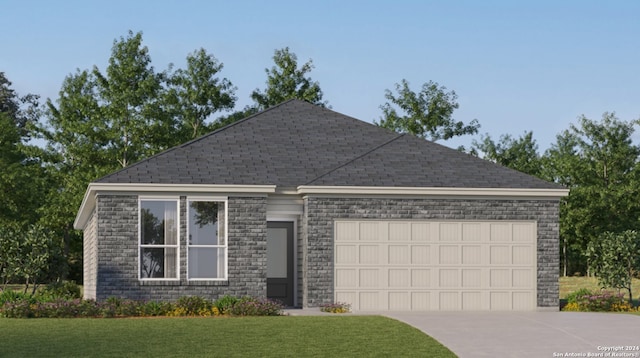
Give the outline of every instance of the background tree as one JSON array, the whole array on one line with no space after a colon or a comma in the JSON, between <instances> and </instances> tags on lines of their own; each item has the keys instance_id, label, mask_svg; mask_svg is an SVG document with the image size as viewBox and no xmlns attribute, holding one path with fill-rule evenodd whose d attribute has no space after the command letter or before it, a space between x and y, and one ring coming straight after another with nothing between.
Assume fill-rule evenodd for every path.
<instances>
[{"instance_id":1,"label":"background tree","mask_svg":"<svg viewBox=\"0 0 640 358\"><path fill-rule=\"evenodd\" d=\"M297 56L286 47L284 49L276 50L273 57L275 65L270 69L265 69L267 76L267 88L261 92L258 88L252 92L251 97L254 101L257 110L262 110L290 99L298 99L322 106L326 106L327 103L322 101L323 94L318 82L314 81L307 75L314 67L311 59L299 67Z\"/></svg>"},{"instance_id":2,"label":"background tree","mask_svg":"<svg viewBox=\"0 0 640 358\"><path fill-rule=\"evenodd\" d=\"M586 254L589 260L590 266L602 287L607 288L623 289L627 290L629 297L629 303L633 305L632 286L632 280L634 273L640 271L640 235L637 231L627 230L620 233L605 232L599 236L597 240L589 242Z\"/></svg>"},{"instance_id":3,"label":"background tree","mask_svg":"<svg viewBox=\"0 0 640 358\"><path fill-rule=\"evenodd\" d=\"M542 170L541 156L538 152L538 145L533 137L533 133L530 131L525 133L516 139L507 134L501 136L496 143L489 134L482 136L479 142L474 140L472 147L477 151L483 154L483 158L521 172L540 177Z\"/></svg>"},{"instance_id":4,"label":"background tree","mask_svg":"<svg viewBox=\"0 0 640 358\"><path fill-rule=\"evenodd\" d=\"M424 84L418 93L411 90L408 81L403 79L400 84L395 84L397 95L387 89L385 95L388 102L381 106L383 113L382 117L377 125L393 130L399 133L409 133L432 141L445 140L458 136L477 133L480 126L477 120L473 120L467 125L462 122L453 120L453 113L459 106L456 93L453 91L447 92L447 88L431 81ZM399 109L402 114L397 113Z\"/></svg>"},{"instance_id":5,"label":"background tree","mask_svg":"<svg viewBox=\"0 0 640 358\"><path fill-rule=\"evenodd\" d=\"M584 255L588 244L606 232L620 232L638 228L640 213L640 195L638 157L640 153L640 148L632 143L632 138L637 121L624 122L617 119L613 113L604 113L600 122L581 117L578 125L571 125L570 129L560 134L556 141L545 154L543 160L543 177L571 188L569 196L561 200L560 231L565 273L590 272Z\"/></svg>"},{"instance_id":6,"label":"background tree","mask_svg":"<svg viewBox=\"0 0 640 358\"><path fill-rule=\"evenodd\" d=\"M11 83L2 71L0 74L0 226L4 223L17 223L23 226L36 221L38 217L36 210L41 204L41 199L47 187L47 178L39 159L41 152L39 148L28 143L34 134L40 111L39 108L38 97L34 95L19 96L11 87Z\"/></svg>"},{"instance_id":7,"label":"background tree","mask_svg":"<svg viewBox=\"0 0 640 358\"><path fill-rule=\"evenodd\" d=\"M235 88L227 78L217 79L218 74L224 66L212 55L207 53L203 48L187 56L187 68L177 70L169 79L170 88L168 92L169 103L173 105L173 117L179 121L180 140L184 141L201 136L211 130L206 121L214 112L233 109L236 99L234 95Z\"/></svg>"},{"instance_id":8,"label":"background tree","mask_svg":"<svg viewBox=\"0 0 640 358\"><path fill-rule=\"evenodd\" d=\"M235 100L231 81L216 78L223 65L202 49L187 56L187 68L183 70L156 72L147 47L142 44L142 34L129 32L128 36L114 41L106 72L95 67L91 70L79 70L65 78L56 103L47 101L48 126L40 128L48 142L46 155L47 169L53 178L52 189L46 197L46 205L41 211L43 216L40 222L64 240L64 250L71 279L81 280L82 234L74 230L72 225L88 183L107 174L207 132L208 126L205 121L215 112L231 108Z\"/></svg>"}]
</instances>

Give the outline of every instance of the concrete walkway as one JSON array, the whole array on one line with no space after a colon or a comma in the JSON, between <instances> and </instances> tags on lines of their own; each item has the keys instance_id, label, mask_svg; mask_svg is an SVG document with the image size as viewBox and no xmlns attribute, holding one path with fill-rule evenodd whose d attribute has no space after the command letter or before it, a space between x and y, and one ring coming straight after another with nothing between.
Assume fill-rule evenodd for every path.
<instances>
[{"instance_id":1,"label":"concrete walkway","mask_svg":"<svg viewBox=\"0 0 640 358\"><path fill-rule=\"evenodd\" d=\"M640 316L627 314L564 312L522 312L518 313L482 312L436 312L428 313L386 312L381 314L401 321L416 327L446 346L460 357L560 357L640 357Z\"/></svg>"}]
</instances>

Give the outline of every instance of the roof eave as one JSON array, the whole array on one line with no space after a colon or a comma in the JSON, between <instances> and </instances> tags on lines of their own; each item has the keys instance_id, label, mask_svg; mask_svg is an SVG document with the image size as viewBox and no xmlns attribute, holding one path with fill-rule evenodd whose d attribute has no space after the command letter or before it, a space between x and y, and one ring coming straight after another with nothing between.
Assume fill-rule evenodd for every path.
<instances>
[{"instance_id":1,"label":"roof eave","mask_svg":"<svg viewBox=\"0 0 640 358\"><path fill-rule=\"evenodd\" d=\"M519 188L466 188L444 187L373 187L351 186L314 186L304 185L297 188L298 194L305 195L313 194L318 195L388 195L411 196L427 196L448 197L453 196L457 197L461 196L470 197L487 197L504 198L508 197L543 198L556 199L564 197L569 194L569 189L541 189Z\"/></svg>"},{"instance_id":2,"label":"roof eave","mask_svg":"<svg viewBox=\"0 0 640 358\"><path fill-rule=\"evenodd\" d=\"M137 193L141 194L154 192L157 193L165 192L184 193L205 193L209 194L224 193L247 194L265 194L274 193L276 189L276 185L226 185L204 184L152 184L142 183L138 184L134 183L89 183L79 210L73 225L76 230L83 230L87 223L95 206L97 195L102 192Z\"/></svg>"}]
</instances>

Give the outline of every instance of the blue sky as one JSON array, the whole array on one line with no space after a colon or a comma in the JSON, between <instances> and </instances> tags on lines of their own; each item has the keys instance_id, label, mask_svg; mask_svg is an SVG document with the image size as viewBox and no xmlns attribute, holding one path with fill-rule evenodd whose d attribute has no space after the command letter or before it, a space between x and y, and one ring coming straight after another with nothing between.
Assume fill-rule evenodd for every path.
<instances>
[{"instance_id":1,"label":"blue sky","mask_svg":"<svg viewBox=\"0 0 640 358\"><path fill-rule=\"evenodd\" d=\"M430 79L457 92L460 109L454 113L454 118L467 122L475 118L483 125L480 131L496 137L505 133L516 135L532 130L542 152L554 141L556 135L583 114L592 119L599 119L604 111L615 111L621 120L640 119L640 2L636 1L346 1L165 1L161 0L57 1L1 0L3 30L0 34L0 66L20 94L33 93L56 100L63 78L77 69L105 68L114 39L125 36L129 30L142 31L156 70L164 70L170 62L181 68L188 53L203 47L225 64L221 74L237 85L238 109L249 103L251 90L265 87L265 67L271 67L273 50L289 46L301 63L311 58L316 66L310 77L319 82L333 110L370 122L379 119L385 91L404 78L417 90ZM474 136L442 143L451 146L470 143Z\"/></svg>"}]
</instances>

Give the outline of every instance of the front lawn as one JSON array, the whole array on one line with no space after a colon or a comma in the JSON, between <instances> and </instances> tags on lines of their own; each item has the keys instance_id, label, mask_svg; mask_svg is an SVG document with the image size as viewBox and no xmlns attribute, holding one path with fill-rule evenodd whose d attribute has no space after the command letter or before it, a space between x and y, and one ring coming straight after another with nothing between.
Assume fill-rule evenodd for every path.
<instances>
[{"instance_id":1,"label":"front lawn","mask_svg":"<svg viewBox=\"0 0 640 358\"><path fill-rule=\"evenodd\" d=\"M281 317L260 317L172 318L75 319L0 319L0 356L5 357L134 357L279 357L283 356L300 357L319 356L324 357L385 356L456 357L453 353L433 339L416 329L398 321L378 316L285 316Z\"/></svg>"}]
</instances>

